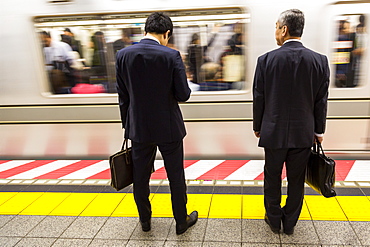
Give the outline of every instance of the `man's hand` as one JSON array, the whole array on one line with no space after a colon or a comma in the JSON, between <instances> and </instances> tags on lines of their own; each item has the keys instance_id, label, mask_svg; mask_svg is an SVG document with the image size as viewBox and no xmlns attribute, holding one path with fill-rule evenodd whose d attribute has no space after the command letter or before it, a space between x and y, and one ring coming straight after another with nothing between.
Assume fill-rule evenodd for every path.
<instances>
[{"instance_id":1,"label":"man's hand","mask_svg":"<svg viewBox=\"0 0 370 247\"><path fill-rule=\"evenodd\" d=\"M316 142L322 143L323 141L323 136L321 137L315 136L315 142L318 143Z\"/></svg>"},{"instance_id":2,"label":"man's hand","mask_svg":"<svg viewBox=\"0 0 370 247\"><path fill-rule=\"evenodd\" d=\"M257 138L260 138L260 132L256 132L256 130L254 133Z\"/></svg>"}]
</instances>

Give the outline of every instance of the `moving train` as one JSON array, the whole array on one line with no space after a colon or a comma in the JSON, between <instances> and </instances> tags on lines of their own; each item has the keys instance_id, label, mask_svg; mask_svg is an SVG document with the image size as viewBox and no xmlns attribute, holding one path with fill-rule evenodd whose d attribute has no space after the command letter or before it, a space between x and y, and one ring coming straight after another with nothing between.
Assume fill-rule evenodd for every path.
<instances>
[{"instance_id":1,"label":"moving train","mask_svg":"<svg viewBox=\"0 0 370 247\"><path fill-rule=\"evenodd\" d=\"M0 106L0 159L105 159L120 149L123 137L115 88L114 58L117 45L133 45L142 38L145 19L151 12L160 11L168 13L174 24L173 48L179 50L189 71L189 84L193 91L189 101L180 104L188 133L185 139L185 159L248 159L263 158L263 150L257 146L258 139L254 137L252 126L252 86L257 57L277 47L274 36L276 20L281 12L287 9L298 8L305 13L306 21L302 40L305 46L328 56L331 64L331 76L327 128L323 144L327 154L335 158L366 158L370 151L370 57L369 40L370 1L344 1L322 0L300 1L283 0L279 1L263 0L190 0L186 1L164 0L27 0L3 0L1 9ZM67 42L70 46L68 53L73 58L73 64L67 64L61 59L51 59L53 63L47 61L45 43L41 36L46 33L52 42ZM199 53L197 58L197 72L191 71L190 46L197 46ZM207 79L204 72L208 68L217 68L215 78ZM64 82L58 85L55 77L61 70ZM59 61L65 67L58 69L55 63ZM128 43L122 40L124 32L129 39Z\"/></svg>"}]
</instances>

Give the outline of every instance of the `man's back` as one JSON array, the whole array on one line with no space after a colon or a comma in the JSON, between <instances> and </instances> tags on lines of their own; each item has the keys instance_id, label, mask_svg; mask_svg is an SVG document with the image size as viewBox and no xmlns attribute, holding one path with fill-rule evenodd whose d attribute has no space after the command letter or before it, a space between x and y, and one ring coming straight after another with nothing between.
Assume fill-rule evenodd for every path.
<instances>
[{"instance_id":1,"label":"man's back","mask_svg":"<svg viewBox=\"0 0 370 247\"><path fill-rule=\"evenodd\" d=\"M120 50L117 54L117 80L119 93L121 94L120 100L121 114L123 126L126 129L125 136L133 140L139 142L145 142L174 141L182 139L186 134L180 109L179 110L178 101L186 101L190 96L190 89L188 88L185 71L179 52L166 47L151 39L143 39L140 43Z\"/></svg>"},{"instance_id":2,"label":"man's back","mask_svg":"<svg viewBox=\"0 0 370 247\"><path fill-rule=\"evenodd\" d=\"M309 147L312 145L313 133L323 133L325 126L326 107L324 107L327 92L324 85L327 81L329 77L329 70L326 57L310 50L304 47L300 42L292 41L285 44L280 48L266 54L260 57L256 73L261 73L262 81L255 83L257 92L262 89L264 96L264 111L259 108L260 104L256 104L255 114L257 115L255 124L261 128L261 135L260 146L272 148L298 148Z\"/></svg>"}]
</instances>

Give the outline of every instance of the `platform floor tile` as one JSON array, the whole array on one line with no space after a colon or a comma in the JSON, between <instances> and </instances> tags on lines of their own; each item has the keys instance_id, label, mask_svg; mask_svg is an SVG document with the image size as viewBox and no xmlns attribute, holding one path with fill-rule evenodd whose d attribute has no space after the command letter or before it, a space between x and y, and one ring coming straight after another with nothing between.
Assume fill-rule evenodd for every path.
<instances>
[{"instance_id":1,"label":"platform floor tile","mask_svg":"<svg viewBox=\"0 0 370 247\"><path fill-rule=\"evenodd\" d=\"M99 231L103 225L104 225L108 218L106 217L77 217L69 227L65 230L61 236L61 238L88 238L90 239L94 237Z\"/></svg>"},{"instance_id":2,"label":"platform floor tile","mask_svg":"<svg viewBox=\"0 0 370 247\"><path fill-rule=\"evenodd\" d=\"M121 240L128 240L132 234L135 228L139 225L139 221L138 218L129 218L123 217L125 218L119 217L109 217L105 223L101 228L97 234L96 233L95 239L103 239L114 240L112 239ZM153 221L154 223L154 218Z\"/></svg>"},{"instance_id":3,"label":"platform floor tile","mask_svg":"<svg viewBox=\"0 0 370 247\"><path fill-rule=\"evenodd\" d=\"M264 221L265 220L242 220L242 242L257 243L273 244L280 243L280 239L278 234L276 234L272 233L269 227Z\"/></svg>"},{"instance_id":4,"label":"platform floor tile","mask_svg":"<svg viewBox=\"0 0 370 247\"><path fill-rule=\"evenodd\" d=\"M370 246L370 222L350 222L350 224L354 230L360 241L363 245L365 245Z\"/></svg>"},{"instance_id":5,"label":"platform floor tile","mask_svg":"<svg viewBox=\"0 0 370 247\"><path fill-rule=\"evenodd\" d=\"M28 232L29 232L45 218L45 216L21 216L17 215L19 216L14 217L3 226L0 230L0 236L7 237L21 237L26 236Z\"/></svg>"},{"instance_id":6,"label":"platform floor tile","mask_svg":"<svg viewBox=\"0 0 370 247\"><path fill-rule=\"evenodd\" d=\"M320 220L345 221L348 219L347 218L335 197L330 198L326 198L322 196L305 196L305 201L307 205L308 209L313 220Z\"/></svg>"},{"instance_id":7,"label":"platform floor tile","mask_svg":"<svg viewBox=\"0 0 370 247\"><path fill-rule=\"evenodd\" d=\"M242 240L241 228L242 224L242 220L223 219L208 219L204 241L211 241L228 242L232 243L233 242L241 242Z\"/></svg>"},{"instance_id":8,"label":"platform floor tile","mask_svg":"<svg viewBox=\"0 0 370 247\"><path fill-rule=\"evenodd\" d=\"M353 221L370 221L370 212L369 214L370 206L370 202L369 197L361 196L337 196L336 199L340 205L348 220Z\"/></svg>"},{"instance_id":9,"label":"platform floor tile","mask_svg":"<svg viewBox=\"0 0 370 247\"><path fill-rule=\"evenodd\" d=\"M66 230L73 223L77 217L65 216L49 216L47 217L46 217L35 227L27 234L27 237L36 238L59 238Z\"/></svg>"},{"instance_id":10,"label":"platform floor tile","mask_svg":"<svg viewBox=\"0 0 370 247\"><path fill-rule=\"evenodd\" d=\"M70 193L70 195L57 207L48 215L63 216L75 216L80 215L83 211L94 199L97 195L97 193Z\"/></svg>"},{"instance_id":11,"label":"platform floor tile","mask_svg":"<svg viewBox=\"0 0 370 247\"><path fill-rule=\"evenodd\" d=\"M36 216L23 216L17 215L0 228L0 246L122 246L249 246L301 246L332 246L368 246L370 227L369 222L329 221L298 221L294 235L288 236L282 233L274 234L263 220L239 219L201 219L183 235L175 235L175 221L171 218L152 218L152 230L148 232L141 232L141 226L137 218L117 217L80 217L48 216L44 217ZM46 231L51 226L63 225L55 231L49 229L50 234L41 234L42 229Z\"/></svg>"},{"instance_id":12,"label":"platform floor tile","mask_svg":"<svg viewBox=\"0 0 370 247\"><path fill-rule=\"evenodd\" d=\"M242 206L243 196L241 195L232 195L218 194L214 194L212 197L212 201L209 214L209 218L216 218L237 219L241 219L242 211Z\"/></svg>"},{"instance_id":13,"label":"platform floor tile","mask_svg":"<svg viewBox=\"0 0 370 247\"><path fill-rule=\"evenodd\" d=\"M18 193L2 204L1 203L0 210L1 214L9 214L14 215L19 214L22 210L35 201L45 193L41 192L38 192L36 193Z\"/></svg>"},{"instance_id":14,"label":"platform floor tile","mask_svg":"<svg viewBox=\"0 0 370 247\"><path fill-rule=\"evenodd\" d=\"M333 222L325 221L314 221L314 225L317 233L322 245L343 245L360 246L361 243L356 233L353 229L349 222L341 221L331 221Z\"/></svg>"},{"instance_id":15,"label":"platform floor tile","mask_svg":"<svg viewBox=\"0 0 370 247\"><path fill-rule=\"evenodd\" d=\"M138 217L137 209L132 193L87 193L45 192L22 192L14 194L14 192L0 192L0 197L9 198L0 205L0 215L42 215L65 216L130 217ZM219 194L188 194L188 211L191 212L196 209L199 213L199 218L252 219L264 219L264 214L263 195ZM306 195L300 218L300 220L356 221L370 221L370 199L366 196L339 196L331 198L327 198L317 195ZM171 196L167 193L152 193L150 196L152 207L152 217L173 217L171 205ZM284 205L286 196L283 196L282 205Z\"/></svg>"},{"instance_id":16,"label":"platform floor tile","mask_svg":"<svg viewBox=\"0 0 370 247\"><path fill-rule=\"evenodd\" d=\"M23 210L18 213L21 215L48 215L58 206L69 196L70 196L70 193L42 193L41 196L37 198L34 202L30 204Z\"/></svg>"}]
</instances>

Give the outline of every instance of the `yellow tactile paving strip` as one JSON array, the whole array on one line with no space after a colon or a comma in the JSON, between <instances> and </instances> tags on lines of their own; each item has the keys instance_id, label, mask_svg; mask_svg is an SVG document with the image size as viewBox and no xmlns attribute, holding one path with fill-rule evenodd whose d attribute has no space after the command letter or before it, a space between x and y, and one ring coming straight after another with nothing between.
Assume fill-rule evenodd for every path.
<instances>
[{"instance_id":1,"label":"yellow tactile paving strip","mask_svg":"<svg viewBox=\"0 0 370 247\"><path fill-rule=\"evenodd\" d=\"M100 216L123 217L136 217L138 216L136 207L132 193L80 193L58 192L0 192L0 215L42 215L65 216ZM263 219L264 215L263 199L263 195L219 194L188 194L188 211L198 210L200 218L207 218L248 219ZM322 220L345 221L370 221L370 198L365 196L339 196L332 198L327 198L317 195L306 195L304 204L300 218L302 220ZM153 217L172 217L172 212L170 200L170 194L164 193L154 193L150 195L152 206ZM286 197L283 197L283 205Z\"/></svg>"}]
</instances>

